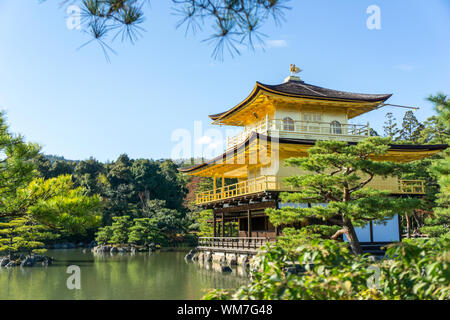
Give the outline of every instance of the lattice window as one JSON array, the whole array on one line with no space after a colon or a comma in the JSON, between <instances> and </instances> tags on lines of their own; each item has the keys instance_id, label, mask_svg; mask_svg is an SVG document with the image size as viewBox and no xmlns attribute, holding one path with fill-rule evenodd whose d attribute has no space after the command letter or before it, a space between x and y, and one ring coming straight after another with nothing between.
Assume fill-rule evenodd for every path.
<instances>
[{"instance_id":1,"label":"lattice window","mask_svg":"<svg viewBox=\"0 0 450 320\"><path fill-rule=\"evenodd\" d=\"M283 120L283 131L294 131L295 129L294 121L293 119L289 117L285 117Z\"/></svg>"},{"instance_id":2,"label":"lattice window","mask_svg":"<svg viewBox=\"0 0 450 320\"><path fill-rule=\"evenodd\" d=\"M335 120L331 122L331 132L334 134L342 134L342 127L341 123Z\"/></svg>"}]
</instances>

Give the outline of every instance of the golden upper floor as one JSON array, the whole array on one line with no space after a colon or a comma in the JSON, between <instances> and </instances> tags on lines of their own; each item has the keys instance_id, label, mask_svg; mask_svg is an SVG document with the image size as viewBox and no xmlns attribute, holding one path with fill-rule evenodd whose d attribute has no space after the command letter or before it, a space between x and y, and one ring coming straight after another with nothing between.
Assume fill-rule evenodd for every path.
<instances>
[{"instance_id":1,"label":"golden upper floor","mask_svg":"<svg viewBox=\"0 0 450 320\"><path fill-rule=\"evenodd\" d=\"M284 177L300 173L284 166L284 160L293 157L308 157L307 151L318 140L339 140L355 143L370 135L370 124L352 124L349 120L382 106L392 94L362 94L333 90L308 84L293 75L280 85L267 85L257 82L251 94L243 101L227 111L209 116L214 124L242 126L242 132L227 139L227 147L224 153L209 161L186 168L181 168L180 171L190 175L214 177L214 188L210 191L197 195L197 205L262 191L281 191L286 189L282 182ZM446 148L442 145L392 145L386 155L372 159L379 161L389 161L406 162L426 158ZM423 194L423 181L393 179L371 181L372 187L402 194ZM237 178L239 182L231 186L223 186L224 178ZM222 180L222 186L216 189L216 179Z\"/></svg>"},{"instance_id":2,"label":"golden upper floor","mask_svg":"<svg viewBox=\"0 0 450 320\"><path fill-rule=\"evenodd\" d=\"M276 119L283 119L283 116L292 116L293 120L301 121L330 122L334 119L343 123L350 119L362 114L378 108L392 95L390 94L365 94L340 91L325 88L308 84L296 77L289 77L284 83L277 85L268 85L257 82L251 94L244 100L234 107L221 113L208 116L213 120L213 124L240 126L251 126L267 117L271 120Z\"/></svg>"},{"instance_id":3,"label":"golden upper floor","mask_svg":"<svg viewBox=\"0 0 450 320\"><path fill-rule=\"evenodd\" d=\"M291 138L351 141L358 141L370 135L370 124L359 124L349 123L350 120L362 114L378 108L389 98L392 94L368 94L354 93L334 90L308 84L296 77L291 76L286 79L284 83L277 85L268 85L257 82L251 94L243 101L227 111L218 114L210 115L213 124L238 126L242 127L242 132L227 138L226 148L230 149L246 139L253 132L274 136Z\"/></svg>"}]
</instances>

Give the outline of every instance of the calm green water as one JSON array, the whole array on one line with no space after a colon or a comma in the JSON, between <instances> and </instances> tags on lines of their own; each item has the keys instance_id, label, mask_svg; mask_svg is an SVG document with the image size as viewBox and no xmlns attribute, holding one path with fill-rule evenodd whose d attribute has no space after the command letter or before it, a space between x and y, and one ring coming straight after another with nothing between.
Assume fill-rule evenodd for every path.
<instances>
[{"instance_id":1,"label":"calm green water","mask_svg":"<svg viewBox=\"0 0 450 320\"><path fill-rule=\"evenodd\" d=\"M14 268L10 269L0 268L0 299L200 299L208 288L235 288L245 283L247 278L239 275L242 270L234 269L232 274L223 274L214 270L213 265L201 266L196 263L188 263L184 261L185 252L164 252L129 254L121 254L98 256L93 254L88 250L84 253L80 248L70 250L49 250L46 254L56 259L55 264L49 267ZM81 273L81 289L68 290L66 283L69 275L66 268L71 265L76 265L80 267Z\"/></svg>"}]
</instances>

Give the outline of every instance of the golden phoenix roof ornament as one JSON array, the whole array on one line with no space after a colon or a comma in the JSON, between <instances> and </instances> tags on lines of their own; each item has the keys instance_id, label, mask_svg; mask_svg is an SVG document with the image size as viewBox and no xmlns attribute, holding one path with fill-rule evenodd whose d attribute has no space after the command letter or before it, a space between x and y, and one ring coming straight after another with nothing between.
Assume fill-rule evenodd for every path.
<instances>
[{"instance_id":1,"label":"golden phoenix roof ornament","mask_svg":"<svg viewBox=\"0 0 450 320\"><path fill-rule=\"evenodd\" d=\"M297 65L293 64L290 64L290 68L291 76L294 76L294 73L300 73L302 70L299 68L295 66Z\"/></svg>"}]
</instances>

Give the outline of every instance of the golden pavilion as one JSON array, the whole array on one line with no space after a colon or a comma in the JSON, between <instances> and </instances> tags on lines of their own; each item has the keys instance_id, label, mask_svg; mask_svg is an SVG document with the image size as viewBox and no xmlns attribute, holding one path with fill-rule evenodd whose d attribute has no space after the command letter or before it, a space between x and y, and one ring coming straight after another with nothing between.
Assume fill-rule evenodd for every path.
<instances>
[{"instance_id":1,"label":"golden pavilion","mask_svg":"<svg viewBox=\"0 0 450 320\"><path fill-rule=\"evenodd\" d=\"M196 194L196 204L204 209L213 209L214 236L227 237L232 235L231 227L227 227L227 222L238 222L238 235L242 238L275 238L279 230L273 227L264 212L265 208L278 208L284 205L278 199L279 192L291 190L283 182L283 178L300 173L297 168L283 166L283 160L293 157L306 157L308 148L314 145L316 140L340 140L353 144L371 135L370 124L355 124L349 121L361 115L384 106L392 94L367 94L338 91L309 84L294 75L299 69L291 64L291 74L283 83L276 85L268 85L257 82L249 96L235 106L226 111L209 116L213 124L242 127L242 131L236 136L228 137L225 152L206 162L179 170L185 174L213 178L214 184L213 190ZM428 157L447 147L443 145L401 145L391 144L388 154L376 160L406 162ZM370 187L391 191L393 196L420 196L424 194L424 181L416 180L399 180L393 177L385 178L378 177L371 180ZM398 222L389 228L397 228L395 234L374 239L375 232L371 226L370 234L364 235L364 230L359 230L360 241L375 242L400 240ZM235 178L238 182L231 185L225 185L225 178Z\"/></svg>"}]
</instances>

